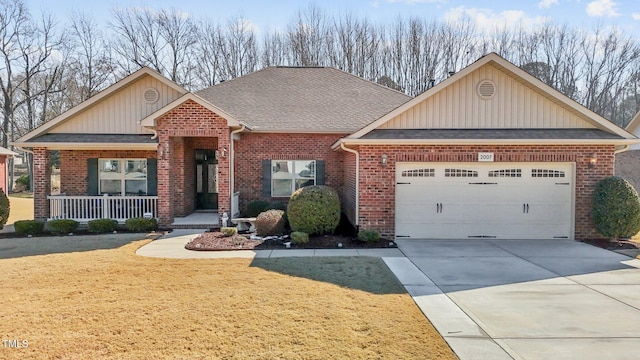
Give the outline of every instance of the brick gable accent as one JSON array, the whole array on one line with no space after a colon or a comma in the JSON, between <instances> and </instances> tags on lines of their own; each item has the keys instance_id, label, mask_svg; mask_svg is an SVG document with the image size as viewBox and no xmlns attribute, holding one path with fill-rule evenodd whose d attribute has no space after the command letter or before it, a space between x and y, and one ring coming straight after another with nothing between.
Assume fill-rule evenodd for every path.
<instances>
[{"instance_id":1,"label":"brick gable accent","mask_svg":"<svg viewBox=\"0 0 640 360\"><path fill-rule=\"evenodd\" d=\"M194 149L225 149L229 151L230 130L225 119L205 108L190 99L158 119L156 128L159 140L158 151L158 201L160 224L166 225L172 223L174 216L186 216L195 209ZM229 155L218 158L218 211L221 216L223 212L230 213L231 205L229 159Z\"/></svg>"},{"instance_id":2,"label":"brick gable accent","mask_svg":"<svg viewBox=\"0 0 640 360\"><path fill-rule=\"evenodd\" d=\"M363 145L356 148L360 153L359 216L359 228L379 230L385 236L394 236L395 226L395 162L477 162L477 152L493 152L496 162L572 162L576 163L575 196L575 239L590 239L603 237L595 230L590 216L592 196L596 182L614 174L614 145L565 145L479 146L461 145L417 146ZM599 158L595 167L589 167L589 159L594 154ZM383 154L388 155L388 164L382 167L380 159Z\"/></svg>"}]
</instances>

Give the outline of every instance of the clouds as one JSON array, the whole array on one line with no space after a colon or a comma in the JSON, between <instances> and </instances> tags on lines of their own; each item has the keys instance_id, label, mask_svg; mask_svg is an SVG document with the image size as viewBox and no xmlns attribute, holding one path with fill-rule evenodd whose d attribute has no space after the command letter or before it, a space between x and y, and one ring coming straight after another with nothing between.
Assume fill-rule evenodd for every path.
<instances>
[{"instance_id":1,"label":"clouds","mask_svg":"<svg viewBox=\"0 0 640 360\"><path fill-rule=\"evenodd\" d=\"M549 8L553 5L558 3L558 0L542 0L538 3L538 7L541 8Z\"/></svg>"},{"instance_id":2,"label":"clouds","mask_svg":"<svg viewBox=\"0 0 640 360\"><path fill-rule=\"evenodd\" d=\"M587 4L586 12L589 16L596 17L614 17L620 15L617 11L617 3L612 0L595 0Z\"/></svg>"},{"instance_id":3,"label":"clouds","mask_svg":"<svg viewBox=\"0 0 640 360\"><path fill-rule=\"evenodd\" d=\"M507 10L499 12L494 12L490 9L470 8L462 6L448 10L444 16L445 20L449 22L456 22L468 18L472 20L480 30L487 32L493 31L497 29L507 28L521 26L526 29L535 27L549 21L549 17L540 16L530 17L524 11L516 10Z\"/></svg>"}]
</instances>

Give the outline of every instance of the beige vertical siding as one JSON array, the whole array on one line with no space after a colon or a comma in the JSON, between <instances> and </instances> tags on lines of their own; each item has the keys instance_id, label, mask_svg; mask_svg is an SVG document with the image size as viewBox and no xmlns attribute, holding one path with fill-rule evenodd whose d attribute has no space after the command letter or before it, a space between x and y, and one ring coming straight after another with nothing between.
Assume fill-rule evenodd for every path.
<instances>
[{"instance_id":1,"label":"beige vertical siding","mask_svg":"<svg viewBox=\"0 0 640 360\"><path fill-rule=\"evenodd\" d=\"M397 129L428 128L453 129L471 128L475 129L488 128L591 128L595 127L566 108L561 106L490 64L487 64L433 95L379 127ZM479 97L476 90L479 83L484 80L492 80L496 87L496 94L490 99L486 100Z\"/></svg>"},{"instance_id":2,"label":"beige vertical siding","mask_svg":"<svg viewBox=\"0 0 640 360\"><path fill-rule=\"evenodd\" d=\"M149 133L138 126L138 121L161 108L167 104L177 99L180 95L177 91L151 76L144 76L80 113L64 122L50 131L52 133L92 133L115 134L128 134ZM146 102L143 95L148 88L155 88L159 93L159 100L152 104Z\"/></svg>"}]
</instances>

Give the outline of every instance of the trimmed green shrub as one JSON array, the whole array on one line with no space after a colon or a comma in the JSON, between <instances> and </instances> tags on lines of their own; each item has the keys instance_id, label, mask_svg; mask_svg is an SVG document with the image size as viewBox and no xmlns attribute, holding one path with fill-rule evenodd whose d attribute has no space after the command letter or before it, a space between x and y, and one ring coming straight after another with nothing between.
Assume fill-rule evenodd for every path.
<instances>
[{"instance_id":1,"label":"trimmed green shrub","mask_svg":"<svg viewBox=\"0 0 640 360\"><path fill-rule=\"evenodd\" d=\"M237 234L237 228L235 227L222 227L220 230L220 231L224 236L229 237Z\"/></svg>"},{"instance_id":2,"label":"trimmed green shrub","mask_svg":"<svg viewBox=\"0 0 640 360\"><path fill-rule=\"evenodd\" d=\"M331 233L336 229L339 223L341 211L338 193L333 189L327 186L321 185L303 187L295 191L290 198L287 209L287 214L289 222L293 231L301 231L311 235Z\"/></svg>"},{"instance_id":3,"label":"trimmed green shrub","mask_svg":"<svg viewBox=\"0 0 640 360\"><path fill-rule=\"evenodd\" d=\"M130 218L125 221L125 225L126 229L132 232L146 232L155 231L157 228L157 220L154 218Z\"/></svg>"},{"instance_id":4,"label":"trimmed green shrub","mask_svg":"<svg viewBox=\"0 0 640 360\"><path fill-rule=\"evenodd\" d=\"M91 233L111 233L117 229L118 223L116 220L110 219L96 219L88 222L88 231Z\"/></svg>"},{"instance_id":5,"label":"trimmed green shrub","mask_svg":"<svg viewBox=\"0 0 640 360\"><path fill-rule=\"evenodd\" d=\"M49 220L46 224L47 229L54 235L64 235L72 233L77 230L78 226L79 226L79 222L69 219L58 219L54 220Z\"/></svg>"},{"instance_id":6,"label":"trimmed green shrub","mask_svg":"<svg viewBox=\"0 0 640 360\"><path fill-rule=\"evenodd\" d=\"M15 184L19 186L21 190L22 189L27 190L31 190L30 187L30 180L28 175L24 174L25 175L22 175L15 180Z\"/></svg>"},{"instance_id":7,"label":"trimmed green shrub","mask_svg":"<svg viewBox=\"0 0 640 360\"><path fill-rule=\"evenodd\" d=\"M296 244L303 244L308 243L309 239L309 235L306 233L297 231L293 231L290 236L293 243Z\"/></svg>"},{"instance_id":8,"label":"trimmed green shrub","mask_svg":"<svg viewBox=\"0 0 640 360\"><path fill-rule=\"evenodd\" d=\"M279 210L286 211L287 207L287 203L277 202L271 202L273 203L269 203L269 204L265 210Z\"/></svg>"},{"instance_id":9,"label":"trimmed green shrub","mask_svg":"<svg viewBox=\"0 0 640 360\"><path fill-rule=\"evenodd\" d=\"M0 230L3 229L3 228L7 221L9 217L10 213L10 203L8 198L2 189L0 189Z\"/></svg>"},{"instance_id":10,"label":"trimmed green shrub","mask_svg":"<svg viewBox=\"0 0 640 360\"><path fill-rule=\"evenodd\" d=\"M41 221L33 220L19 220L14 223L14 226L16 234L21 236L32 235L37 235L43 233L45 224Z\"/></svg>"},{"instance_id":11,"label":"trimmed green shrub","mask_svg":"<svg viewBox=\"0 0 640 360\"><path fill-rule=\"evenodd\" d=\"M597 183L593 197L592 218L596 228L601 234L611 239L628 238L637 234L640 230L640 202L637 192L630 183L620 177L612 176Z\"/></svg>"},{"instance_id":12,"label":"trimmed green shrub","mask_svg":"<svg viewBox=\"0 0 640 360\"><path fill-rule=\"evenodd\" d=\"M267 210L267 211L260 213L257 217L255 222L257 235L262 236L280 235L284 233L286 224L286 216L284 210Z\"/></svg>"},{"instance_id":13,"label":"trimmed green shrub","mask_svg":"<svg viewBox=\"0 0 640 360\"><path fill-rule=\"evenodd\" d=\"M253 200L255 201L251 201L248 205L247 213L247 217L256 217L261 213L267 210L268 210L269 205L270 205L268 201L262 200Z\"/></svg>"},{"instance_id":14,"label":"trimmed green shrub","mask_svg":"<svg viewBox=\"0 0 640 360\"><path fill-rule=\"evenodd\" d=\"M377 242L381 237L379 232L375 230L360 230L358 233L357 237L360 241L371 242Z\"/></svg>"}]
</instances>

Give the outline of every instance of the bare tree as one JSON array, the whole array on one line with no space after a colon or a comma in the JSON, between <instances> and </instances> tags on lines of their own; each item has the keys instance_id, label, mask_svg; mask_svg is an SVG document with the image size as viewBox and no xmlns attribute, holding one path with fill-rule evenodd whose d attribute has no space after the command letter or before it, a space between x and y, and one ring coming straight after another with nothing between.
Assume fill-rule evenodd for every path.
<instances>
[{"instance_id":1,"label":"bare tree","mask_svg":"<svg viewBox=\"0 0 640 360\"><path fill-rule=\"evenodd\" d=\"M299 11L293 23L289 25L287 34L291 57L290 64L297 66L321 66L327 63L325 40L328 36L328 28L325 14L316 6L310 5L305 11Z\"/></svg>"}]
</instances>

